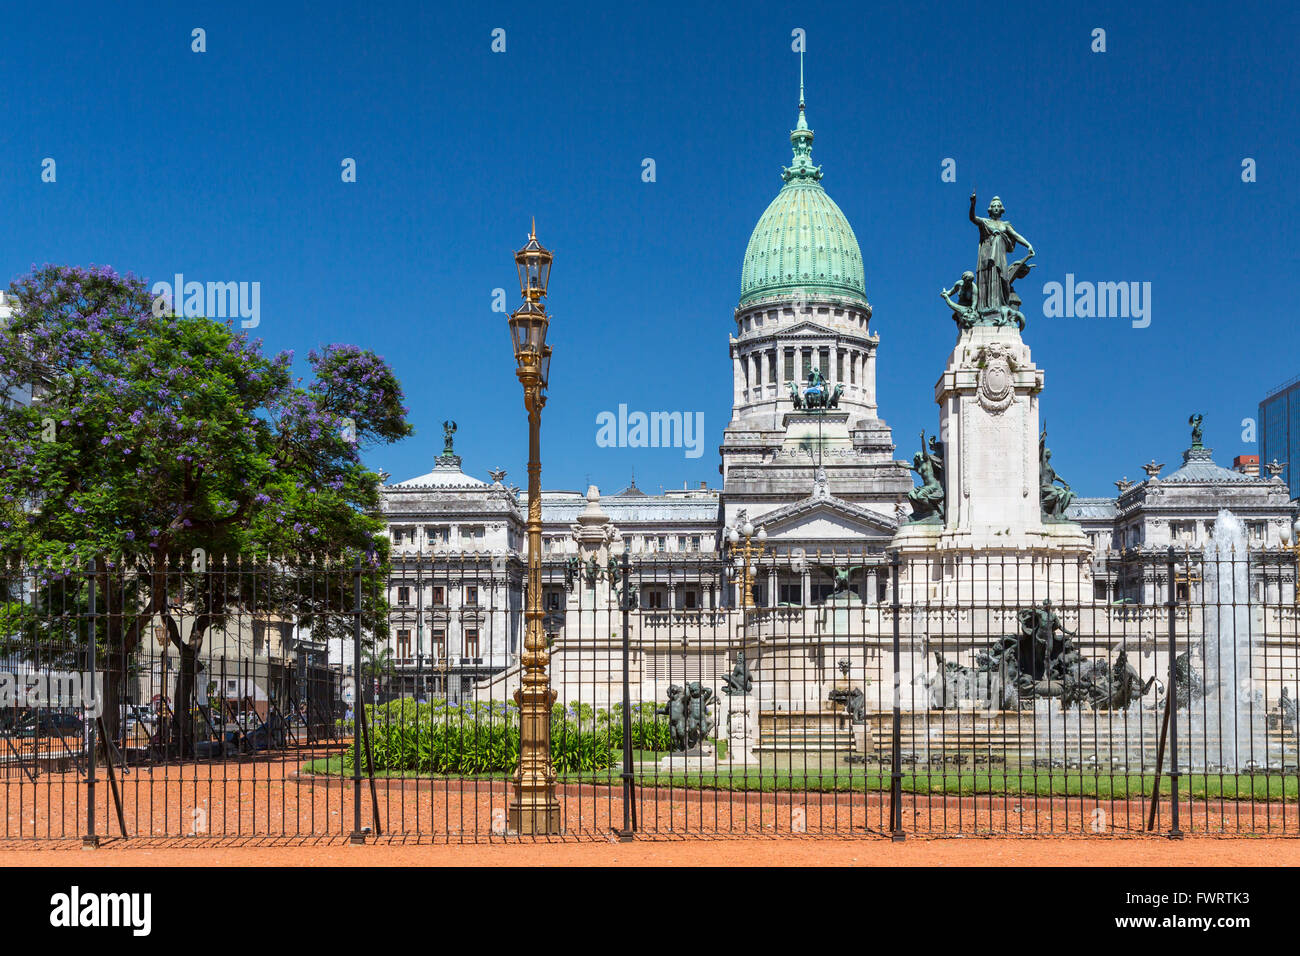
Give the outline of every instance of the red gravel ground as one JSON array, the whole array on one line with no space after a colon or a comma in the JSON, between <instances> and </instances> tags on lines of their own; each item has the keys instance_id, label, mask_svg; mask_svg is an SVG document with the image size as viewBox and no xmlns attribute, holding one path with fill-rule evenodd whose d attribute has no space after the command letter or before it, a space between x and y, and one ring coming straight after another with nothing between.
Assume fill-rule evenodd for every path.
<instances>
[{"instance_id":1,"label":"red gravel ground","mask_svg":"<svg viewBox=\"0 0 1300 956\"><path fill-rule=\"evenodd\" d=\"M612 864L679 865L683 862L757 865L848 864L919 865L1016 864L1121 865L1291 864L1300 860L1300 842L1276 837L1300 834L1300 811L1295 804L1212 801L1180 804L1181 826L1192 835L1181 843L1143 834L1147 808L1141 801L1076 798L903 795L901 821L909 842L894 845L887 838L887 794L743 793L638 787L641 835L634 844L611 842L610 827L623 825L623 801L619 786L561 786L565 836L547 841L519 840L501 834L509 793L507 782L378 780L375 793L381 836L365 848L347 845L354 821L352 781L297 775L302 754L282 758L133 769L119 780L128 840L122 840L103 767L98 774L96 830L108 842L97 852L80 851L80 835L86 831L86 787L75 773L42 773L34 783L10 774L0 778L0 865L253 865ZM362 783L362 826L375 827L369 785ZM1161 806L1157 832L1168 830L1170 807Z\"/></svg>"},{"instance_id":2,"label":"red gravel ground","mask_svg":"<svg viewBox=\"0 0 1300 956\"><path fill-rule=\"evenodd\" d=\"M0 867L59 866L390 866L709 866L1099 866L1293 866L1300 862L1300 842L1276 838L1167 840L1161 838L1111 839L1065 838L1003 839L911 839L899 845L884 840L772 839L757 837L745 840L726 839L636 842L629 844L590 841L545 843L457 845L383 843L356 848L342 841L311 840L288 846L257 840L232 843L194 842L181 846L112 844L93 851L81 851L77 844L0 848Z\"/></svg>"}]
</instances>

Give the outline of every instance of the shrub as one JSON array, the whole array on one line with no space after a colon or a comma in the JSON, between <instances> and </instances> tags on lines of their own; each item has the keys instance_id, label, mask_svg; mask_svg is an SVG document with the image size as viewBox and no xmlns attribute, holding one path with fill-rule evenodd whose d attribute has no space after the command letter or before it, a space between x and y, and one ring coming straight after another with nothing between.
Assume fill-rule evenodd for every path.
<instances>
[{"instance_id":1,"label":"shrub","mask_svg":"<svg viewBox=\"0 0 1300 956\"><path fill-rule=\"evenodd\" d=\"M474 702L452 706L441 700L420 703L405 697L379 705L365 705L375 771L423 774L474 774L513 773L518 767L520 747L518 708L502 702ZM594 710L588 717L593 722L583 726L562 708L551 716L552 762L557 774L603 770L614 764L614 753L606 736L594 727ZM355 755L351 749L344 756L343 765L350 773Z\"/></svg>"}]
</instances>

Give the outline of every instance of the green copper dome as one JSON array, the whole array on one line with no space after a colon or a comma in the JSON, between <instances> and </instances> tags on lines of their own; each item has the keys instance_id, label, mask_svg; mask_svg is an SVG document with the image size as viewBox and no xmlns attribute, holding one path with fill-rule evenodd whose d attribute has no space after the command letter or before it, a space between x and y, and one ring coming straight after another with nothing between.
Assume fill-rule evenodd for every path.
<instances>
[{"instance_id":1,"label":"green copper dome","mask_svg":"<svg viewBox=\"0 0 1300 956\"><path fill-rule=\"evenodd\" d=\"M821 186L821 167L811 164L812 130L808 128L801 88L798 122L790 137L794 156L793 165L781 172L786 184L758 220L749 241L742 269L740 307L773 295L792 295L801 289L810 295L823 294L850 297L866 303L865 280L860 249L853 231L844 214Z\"/></svg>"}]
</instances>

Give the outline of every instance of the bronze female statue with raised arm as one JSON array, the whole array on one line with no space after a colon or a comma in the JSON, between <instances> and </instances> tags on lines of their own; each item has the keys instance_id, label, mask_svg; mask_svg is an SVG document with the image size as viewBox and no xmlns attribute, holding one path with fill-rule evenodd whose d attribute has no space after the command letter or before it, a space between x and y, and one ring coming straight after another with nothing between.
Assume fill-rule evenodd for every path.
<instances>
[{"instance_id":1,"label":"bronze female statue with raised arm","mask_svg":"<svg viewBox=\"0 0 1300 956\"><path fill-rule=\"evenodd\" d=\"M999 197L994 197L988 206L988 218L976 216L976 192L971 192L969 218L979 228L980 238L976 275L976 311L980 313L1001 313L1006 316L1006 310L1017 311L1021 301L1011 286L1016 279L1026 276L1031 267L1027 261L1036 254L1032 244L1017 232L1011 224L1002 218L1005 210ZM1008 265L1007 255L1015 250L1018 243L1027 247L1027 256Z\"/></svg>"}]
</instances>

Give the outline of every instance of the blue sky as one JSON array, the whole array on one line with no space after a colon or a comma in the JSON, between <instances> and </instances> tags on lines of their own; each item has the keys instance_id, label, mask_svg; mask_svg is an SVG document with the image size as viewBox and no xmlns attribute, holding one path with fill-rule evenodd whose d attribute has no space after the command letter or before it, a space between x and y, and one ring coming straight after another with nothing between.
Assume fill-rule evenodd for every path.
<instances>
[{"instance_id":1,"label":"blue sky","mask_svg":"<svg viewBox=\"0 0 1300 956\"><path fill-rule=\"evenodd\" d=\"M975 234L965 215L970 187L1005 200L1010 221L1036 246L1038 269L1019 286L1030 319L1025 338L1047 379L1042 402L1058 472L1083 494L1108 494L1152 457L1176 465L1196 410L1220 462L1258 450L1241 433L1267 389L1300 373L1295 289L1298 223L1296 11L1280 4L930 5L606 5L224 3L12 4L1 18L0 273L7 281L37 263L106 263L153 278L261 282L261 334L269 351L351 341L385 355L403 381L417 434L399 446L373 450L367 460L402 479L428 470L441 447L441 421L458 421L457 448L471 474L500 466L525 483L526 424L504 316L490 310L495 287L518 299L512 257L536 214L540 239L554 250L551 398L542 423L545 486L621 488L632 470L645 490L719 481L717 452L732 400L727 345L747 237L778 188L796 114L798 66L790 31L805 29L808 113L825 187L850 219L861 245L879 349L878 402L905 459L921 431L938 425L932 389L954 341L954 327L936 291L974 263ZM1151 325L1137 330L1127 319L1044 318L1042 284L1069 273L1081 280L1151 282ZM706 453L596 447L596 415L619 407L704 413ZM357 183L340 181L343 158L357 159ZM206 29L207 53L191 52L192 28ZM956 159L957 183L941 183L941 162ZM41 182L43 158L56 159L57 182ZM1106 29L1106 53L1090 52L1095 27ZM1257 182L1241 182L1244 158L1257 161ZM506 29L506 53L490 51L496 27ZM641 181L645 157L655 159L656 182Z\"/></svg>"}]
</instances>

